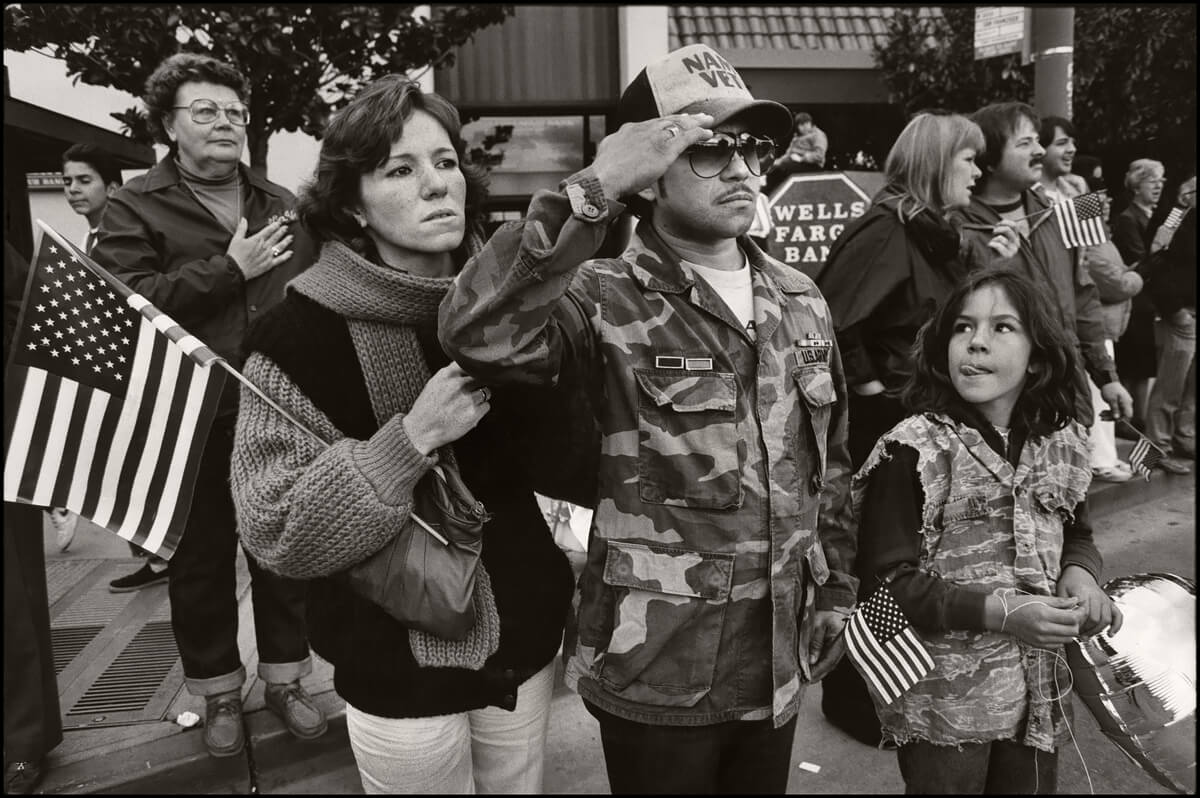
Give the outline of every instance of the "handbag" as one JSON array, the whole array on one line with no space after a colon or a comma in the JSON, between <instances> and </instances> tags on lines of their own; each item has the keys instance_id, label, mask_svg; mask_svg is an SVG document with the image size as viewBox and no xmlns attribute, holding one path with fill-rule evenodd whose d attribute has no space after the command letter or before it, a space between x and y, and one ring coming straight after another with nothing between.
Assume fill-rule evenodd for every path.
<instances>
[{"instance_id":1,"label":"handbag","mask_svg":"<svg viewBox=\"0 0 1200 798\"><path fill-rule=\"evenodd\" d=\"M379 606L391 616L405 625L449 640L464 641L476 621L474 595L481 552L483 526L490 517L483 505L469 491L456 467L448 463L434 466L415 486L412 512L399 533L379 551L346 571L347 584L355 593Z\"/></svg>"}]
</instances>

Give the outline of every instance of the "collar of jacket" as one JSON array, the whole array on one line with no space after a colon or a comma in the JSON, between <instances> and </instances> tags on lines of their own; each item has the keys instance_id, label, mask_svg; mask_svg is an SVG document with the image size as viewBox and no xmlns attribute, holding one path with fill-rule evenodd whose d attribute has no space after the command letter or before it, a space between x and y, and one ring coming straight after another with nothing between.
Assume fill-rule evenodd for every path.
<instances>
[{"instance_id":1,"label":"collar of jacket","mask_svg":"<svg viewBox=\"0 0 1200 798\"><path fill-rule=\"evenodd\" d=\"M682 267L679 256L662 240L648 220L641 219L621 259L631 264L633 277L643 289L667 293L682 293L693 287L694 281ZM741 235L737 240L739 248L746 254L751 268L771 279L785 294L817 294L815 282L801 272L782 264L763 253L747 235Z\"/></svg>"},{"instance_id":2,"label":"collar of jacket","mask_svg":"<svg viewBox=\"0 0 1200 798\"><path fill-rule=\"evenodd\" d=\"M1025 206L1030 217L1030 229L1031 233L1055 215L1047 212L1052 206L1048 200L1037 192L1027 189L1024 193ZM1001 216L990 206L983 202L977 195L973 195L969 206L962 211L963 218L968 221L994 224L1002 220Z\"/></svg>"},{"instance_id":3,"label":"collar of jacket","mask_svg":"<svg viewBox=\"0 0 1200 798\"><path fill-rule=\"evenodd\" d=\"M160 190L179 184L184 181L175 164L173 155L168 154L147 172L143 190L148 192ZM239 161L238 167L242 180L249 183L257 189L284 200L288 201L289 197L285 190L262 177L249 169Z\"/></svg>"}]
</instances>

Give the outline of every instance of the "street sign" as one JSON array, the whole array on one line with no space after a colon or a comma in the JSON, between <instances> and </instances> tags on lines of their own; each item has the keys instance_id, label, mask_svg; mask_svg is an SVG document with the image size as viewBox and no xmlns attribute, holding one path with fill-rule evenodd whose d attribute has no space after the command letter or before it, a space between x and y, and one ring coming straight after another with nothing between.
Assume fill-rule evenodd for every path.
<instances>
[{"instance_id":1,"label":"street sign","mask_svg":"<svg viewBox=\"0 0 1200 798\"><path fill-rule=\"evenodd\" d=\"M814 277L825 263L832 245L850 221L863 215L870 205L870 196L844 173L820 173L807 175L791 175L769 197L769 216L771 227L767 239L767 252L774 258ZM882 179L874 173L861 173L881 183Z\"/></svg>"},{"instance_id":2,"label":"street sign","mask_svg":"<svg viewBox=\"0 0 1200 798\"><path fill-rule=\"evenodd\" d=\"M1027 9L1023 7L976 7L975 12L974 42L975 60L1022 52L1026 34L1026 21Z\"/></svg>"}]
</instances>

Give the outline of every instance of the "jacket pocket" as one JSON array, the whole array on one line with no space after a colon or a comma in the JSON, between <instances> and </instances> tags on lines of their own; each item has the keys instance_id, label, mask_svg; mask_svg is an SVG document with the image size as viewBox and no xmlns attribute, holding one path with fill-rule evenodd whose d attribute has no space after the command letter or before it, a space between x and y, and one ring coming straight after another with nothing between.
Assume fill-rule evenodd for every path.
<instances>
[{"instance_id":1,"label":"jacket pocket","mask_svg":"<svg viewBox=\"0 0 1200 798\"><path fill-rule=\"evenodd\" d=\"M955 581L998 573L1001 561L1012 563L1011 552L1004 560L1004 549L1012 544L1011 535L1000 535L1002 521L994 518L995 512L986 492L952 496L943 507L942 532L935 557L937 569L946 580Z\"/></svg>"},{"instance_id":2,"label":"jacket pocket","mask_svg":"<svg viewBox=\"0 0 1200 798\"><path fill-rule=\"evenodd\" d=\"M669 547L609 541L602 579L614 598L613 630L606 650L598 660L598 680L613 692L629 701L662 706L693 706L711 689L725 615L733 578L734 555L683 550Z\"/></svg>"},{"instance_id":3,"label":"jacket pocket","mask_svg":"<svg viewBox=\"0 0 1200 798\"><path fill-rule=\"evenodd\" d=\"M638 468L640 499L648 503L711 509L739 508L742 502L741 465L736 419L736 386L734 375L729 373L680 374L634 369L639 391L639 445Z\"/></svg>"},{"instance_id":4,"label":"jacket pocket","mask_svg":"<svg viewBox=\"0 0 1200 798\"><path fill-rule=\"evenodd\" d=\"M827 439L832 409L836 396L829 367L821 366L794 369L793 376L804 402L812 437L809 443L810 449L815 455L813 459L818 483L823 485L827 459Z\"/></svg>"}]
</instances>

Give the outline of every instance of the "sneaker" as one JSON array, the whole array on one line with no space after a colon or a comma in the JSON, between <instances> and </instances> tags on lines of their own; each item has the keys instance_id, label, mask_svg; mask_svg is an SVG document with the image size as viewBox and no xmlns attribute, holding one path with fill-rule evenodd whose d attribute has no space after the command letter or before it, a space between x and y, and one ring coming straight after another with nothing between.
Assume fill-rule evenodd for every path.
<instances>
[{"instance_id":1,"label":"sneaker","mask_svg":"<svg viewBox=\"0 0 1200 798\"><path fill-rule=\"evenodd\" d=\"M129 592L169 581L169 566L160 571L154 571L148 561L142 568L130 575L113 580L109 584L109 591L115 593Z\"/></svg>"},{"instance_id":2,"label":"sneaker","mask_svg":"<svg viewBox=\"0 0 1200 798\"><path fill-rule=\"evenodd\" d=\"M1129 481L1132 477L1132 471L1120 468L1120 466L1092 468L1093 479L1099 481L1115 483L1121 483Z\"/></svg>"},{"instance_id":3,"label":"sneaker","mask_svg":"<svg viewBox=\"0 0 1200 798\"><path fill-rule=\"evenodd\" d=\"M204 742L209 753L215 757L230 757L241 753L245 745L245 733L242 715L241 688L235 690L206 697L206 713L204 735Z\"/></svg>"},{"instance_id":4,"label":"sneaker","mask_svg":"<svg viewBox=\"0 0 1200 798\"><path fill-rule=\"evenodd\" d=\"M48 514L55 529L57 546L61 552L65 552L73 541L79 518L79 516L63 507L48 509Z\"/></svg>"},{"instance_id":5,"label":"sneaker","mask_svg":"<svg viewBox=\"0 0 1200 798\"><path fill-rule=\"evenodd\" d=\"M265 702L267 707L284 721L289 731L296 737L303 739L313 739L321 736L327 729L327 721L324 714L307 693L297 680L286 684L267 684L265 690Z\"/></svg>"},{"instance_id":6,"label":"sneaker","mask_svg":"<svg viewBox=\"0 0 1200 798\"><path fill-rule=\"evenodd\" d=\"M1165 457L1156 464L1156 467L1171 474L1182 475L1186 475L1192 473L1192 468L1190 464L1183 460L1175 457Z\"/></svg>"},{"instance_id":7,"label":"sneaker","mask_svg":"<svg viewBox=\"0 0 1200 798\"><path fill-rule=\"evenodd\" d=\"M41 781L44 774L45 759L36 761L21 761L9 762L5 769L5 794L32 794Z\"/></svg>"}]
</instances>

